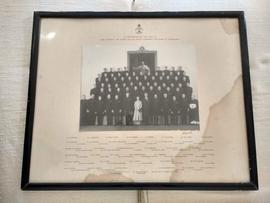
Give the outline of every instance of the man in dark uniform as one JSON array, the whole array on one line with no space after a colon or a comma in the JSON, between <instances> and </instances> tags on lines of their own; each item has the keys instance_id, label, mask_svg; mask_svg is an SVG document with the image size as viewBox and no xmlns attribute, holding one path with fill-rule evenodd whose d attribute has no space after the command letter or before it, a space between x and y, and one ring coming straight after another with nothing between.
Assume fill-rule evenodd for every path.
<instances>
[{"instance_id":1,"label":"man in dark uniform","mask_svg":"<svg viewBox=\"0 0 270 203\"><path fill-rule=\"evenodd\" d=\"M101 80L101 74L98 74L98 76L95 80L96 87L99 88L100 88Z\"/></svg>"},{"instance_id":2,"label":"man in dark uniform","mask_svg":"<svg viewBox=\"0 0 270 203\"><path fill-rule=\"evenodd\" d=\"M174 83L170 83L170 87L172 91L173 92L175 88L175 87Z\"/></svg>"},{"instance_id":3,"label":"man in dark uniform","mask_svg":"<svg viewBox=\"0 0 270 203\"><path fill-rule=\"evenodd\" d=\"M123 83L122 86L122 87L123 92L126 88L126 83Z\"/></svg>"},{"instance_id":4,"label":"man in dark uniform","mask_svg":"<svg viewBox=\"0 0 270 203\"><path fill-rule=\"evenodd\" d=\"M190 83L190 79L189 78L185 73L185 72L184 70L182 78L183 84L184 86L188 84L186 83Z\"/></svg>"},{"instance_id":5,"label":"man in dark uniform","mask_svg":"<svg viewBox=\"0 0 270 203\"><path fill-rule=\"evenodd\" d=\"M190 122L191 124L195 124L199 123L199 110L198 101L193 95L192 99L189 104L189 112Z\"/></svg>"},{"instance_id":6,"label":"man in dark uniform","mask_svg":"<svg viewBox=\"0 0 270 203\"><path fill-rule=\"evenodd\" d=\"M136 97L140 95L139 91L137 87L138 86L134 86L132 93L132 98L135 102Z\"/></svg>"},{"instance_id":7,"label":"man in dark uniform","mask_svg":"<svg viewBox=\"0 0 270 203\"><path fill-rule=\"evenodd\" d=\"M108 71L107 67L106 69L105 67L103 70L103 73L107 73Z\"/></svg>"},{"instance_id":8,"label":"man in dark uniform","mask_svg":"<svg viewBox=\"0 0 270 203\"><path fill-rule=\"evenodd\" d=\"M165 71L164 69L165 76L169 75L169 71L167 66L165 66Z\"/></svg>"},{"instance_id":9,"label":"man in dark uniform","mask_svg":"<svg viewBox=\"0 0 270 203\"><path fill-rule=\"evenodd\" d=\"M115 125L122 125L122 109L121 102L118 95L115 95L115 98L113 102L113 106L115 121Z\"/></svg>"},{"instance_id":10,"label":"man in dark uniform","mask_svg":"<svg viewBox=\"0 0 270 203\"><path fill-rule=\"evenodd\" d=\"M172 75L172 77L175 77L176 75L175 67L173 65L172 67L172 71L171 69Z\"/></svg>"},{"instance_id":11,"label":"man in dark uniform","mask_svg":"<svg viewBox=\"0 0 270 203\"><path fill-rule=\"evenodd\" d=\"M142 82L145 87L148 81L148 77L149 76L145 75L144 74Z\"/></svg>"},{"instance_id":12,"label":"man in dark uniform","mask_svg":"<svg viewBox=\"0 0 270 203\"><path fill-rule=\"evenodd\" d=\"M166 91L166 83L162 83L162 87L163 91Z\"/></svg>"},{"instance_id":13,"label":"man in dark uniform","mask_svg":"<svg viewBox=\"0 0 270 203\"><path fill-rule=\"evenodd\" d=\"M125 83L125 79L124 76L121 76L121 82L122 84Z\"/></svg>"},{"instance_id":14,"label":"man in dark uniform","mask_svg":"<svg viewBox=\"0 0 270 203\"><path fill-rule=\"evenodd\" d=\"M167 86L169 86L171 82L171 80L170 75L167 75L165 81Z\"/></svg>"},{"instance_id":15,"label":"man in dark uniform","mask_svg":"<svg viewBox=\"0 0 270 203\"><path fill-rule=\"evenodd\" d=\"M102 81L101 84L100 88L104 88L105 86L105 85Z\"/></svg>"},{"instance_id":16,"label":"man in dark uniform","mask_svg":"<svg viewBox=\"0 0 270 203\"><path fill-rule=\"evenodd\" d=\"M95 113L97 117L98 125L103 125L103 120L104 106L104 102L102 101L102 97L100 96L98 96L98 100L97 98L95 105L96 108Z\"/></svg>"},{"instance_id":17,"label":"man in dark uniform","mask_svg":"<svg viewBox=\"0 0 270 203\"><path fill-rule=\"evenodd\" d=\"M182 94L183 94L185 93L181 90L179 89L181 88L177 87L175 93L172 94L176 96L176 99L179 105L178 106L177 112L178 116L177 115L178 124L181 124L181 106L182 98Z\"/></svg>"},{"instance_id":18,"label":"man in dark uniform","mask_svg":"<svg viewBox=\"0 0 270 203\"><path fill-rule=\"evenodd\" d=\"M116 93L116 92L119 87L118 83L114 83L113 92L115 95Z\"/></svg>"},{"instance_id":19,"label":"man in dark uniform","mask_svg":"<svg viewBox=\"0 0 270 203\"><path fill-rule=\"evenodd\" d=\"M128 76L127 81L127 83L130 83L132 80L131 76Z\"/></svg>"},{"instance_id":20,"label":"man in dark uniform","mask_svg":"<svg viewBox=\"0 0 270 203\"><path fill-rule=\"evenodd\" d=\"M108 75L109 82L112 83L114 76L114 72L109 72Z\"/></svg>"},{"instance_id":21,"label":"man in dark uniform","mask_svg":"<svg viewBox=\"0 0 270 203\"><path fill-rule=\"evenodd\" d=\"M185 93L184 90L183 85L182 87L182 83L179 83L178 86L179 90L182 96L183 93Z\"/></svg>"},{"instance_id":22,"label":"man in dark uniform","mask_svg":"<svg viewBox=\"0 0 270 203\"><path fill-rule=\"evenodd\" d=\"M142 81L144 76L143 72L141 70L139 73L139 77L138 75L140 81ZM146 74L145 73L145 75L146 75Z\"/></svg>"},{"instance_id":23,"label":"man in dark uniform","mask_svg":"<svg viewBox=\"0 0 270 203\"><path fill-rule=\"evenodd\" d=\"M139 89L143 88L141 87L143 86L141 81L139 81L138 86Z\"/></svg>"},{"instance_id":24,"label":"man in dark uniform","mask_svg":"<svg viewBox=\"0 0 270 203\"><path fill-rule=\"evenodd\" d=\"M99 91L98 96L102 96L101 97L104 102L105 97L105 93L104 88L100 88L100 93Z\"/></svg>"},{"instance_id":25,"label":"man in dark uniform","mask_svg":"<svg viewBox=\"0 0 270 203\"><path fill-rule=\"evenodd\" d=\"M101 80L102 83L105 83L106 78L108 78L107 71L106 73L102 73Z\"/></svg>"},{"instance_id":26,"label":"man in dark uniform","mask_svg":"<svg viewBox=\"0 0 270 203\"><path fill-rule=\"evenodd\" d=\"M170 87L168 85L166 89L167 97L170 101L172 98L172 92Z\"/></svg>"},{"instance_id":27,"label":"man in dark uniform","mask_svg":"<svg viewBox=\"0 0 270 203\"><path fill-rule=\"evenodd\" d=\"M166 125L170 124L168 122L169 112L170 104L170 100L168 98L167 93L164 93L163 96L162 104L161 108L162 116L164 119L164 124Z\"/></svg>"},{"instance_id":28,"label":"man in dark uniform","mask_svg":"<svg viewBox=\"0 0 270 203\"><path fill-rule=\"evenodd\" d=\"M87 96L83 95L82 96L80 107L80 126L84 126L88 124L87 119L87 102L86 97Z\"/></svg>"},{"instance_id":29,"label":"man in dark uniform","mask_svg":"<svg viewBox=\"0 0 270 203\"><path fill-rule=\"evenodd\" d=\"M122 69L118 68L117 75L117 79L120 79L121 78L121 74L120 70Z\"/></svg>"},{"instance_id":30,"label":"man in dark uniform","mask_svg":"<svg viewBox=\"0 0 270 203\"><path fill-rule=\"evenodd\" d=\"M154 98L154 94L155 94L153 86L150 86L148 90L148 93L150 94L148 94L150 101Z\"/></svg>"},{"instance_id":31,"label":"man in dark uniform","mask_svg":"<svg viewBox=\"0 0 270 203\"><path fill-rule=\"evenodd\" d=\"M176 88L177 85L178 87L178 85L180 81L179 77L176 75L175 77L174 75L173 82Z\"/></svg>"},{"instance_id":32,"label":"man in dark uniform","mask_svg":"<svg viewBox=\"0 0 270 203\"><path fill-rule=\"evenodd\" d=\"M163 76L159 76L159 81L158 79L159 84L162 84L163 82Z\"/></svg>"},{"instance_id":33,"label":"man in dark uniform","mask_svg":"<svg viewBox=\"0 0 270 203\"><path fill-rule=\"evenodd\" d=\"M110 85L109 81L109 78L107 77L106 76L104 83L108 85L109 83Z\"/></svg>"},{"instance_id":34,"label":"man in dark uniform","mask_svg":"<svg viewBox=\"0 0 270 203\"><path fill-rule=\"evenodd\" d=\"M164 79L165 77L165 71L161 71L161 75L162 75Z\"/></svg>"},{"instance_id":35,"label":"man in dark uniform","mask_svg":"<svg viewBox=\"0 0 270 203\"><path fill-rule=\"evenodd\" d=\"M119 87L116 89L116 93L114 94L118 95L119 98L122 98L122 92L120 88Z\"/></svg>"},{"instance_id":36,"label":"man in dark uniform","mask_svg":"<svg viewBox=\"0 0 270 203\"><path fill-rule=\"evenodd\" d=\"M126 71L128 71L126 66L125 65L123 72L126 73L128 72Z\"/></svg>"},{"instance_id":37,"label":"man in dark uniform","mask_svg":"<svg viewBox=\"0 0 270 203\"><path fill-rule=\"evenodd\" d=\"M159 72L157 71L156 70L154 74L155 78L158 78L159 76Z\"/></svg>"},{"instance_id":38,"label":"man in dark uniform","mask_svg":"<svg viewBox=\"0 0 270 203\"><path fill-rule=\"evenodd\" d=\"M184 87L184 91L189 102L190 100L191 102L192 97L192 93L193 91L191 86L190 88L190 83L186 83L188 84Z\"/></svg>"},{"instance_id":39,"label":"man in dark uniform","mask_svg":"<svg viewBox=\"0 0 270 203\"><path fill-rule=\"evenodd\" d=\"M124 92L126 93L130 93L130 91L129 87L126 87Z\"/></svg>"},{"instance_id":40,"label":"man in dark uniform","mask_svg":"<svg viewBox=\"0 0 270 203\"><path fill-rule=\"evenodd\" d=\"M90 97L87 101L87 117L88 125L95 125L96 116L95 113L95 99L94 95L90 95Z\"/></svg>"},{"instance_id":41,"label":"man in dark uniform","mask_svg":"<svg viewBox=\"0 0 270 203\"><path fill-rule=\"evenodd\" d=\"M134 86L133 82L130 82L129 84L130 90L133 90Z\"/></svg>"},{"instance_id":42,"label":"man in dark uniform","mask_svg":"<svg viewBox=\"0 0 270 203\"><path fill-rule=\"evenodd\" d=\"M170 108L171 124L173 125L177 125L178 123L178 113L177 111L179 103L178 105L178 103L175 94L174 96L173 94L171 103Z\"/></svg>"},{"instance_id":43,"label":"man in dark uniform","mask_svg":"<svg viewBox=\"0 0 270 203\"><path fill-rule=\"evenodd\" d=\"M113 106L113 102L111 98L111 96L109 93L107 96L105 110L105 114L107 117L107 124L108 126L112 126L113 124L113 114L112 110Z\"/></svg>"},{"instance_id":44,"label":"man in dark uniform","mask_svg":"<svg viewBox=\"0 0 270 203\"><path fill-rule=\"evenodd\" d=\"M140 98L144 98L145 93L147 93L145 86L142 86L139 92L140 93L139 96ZM148 96L148 95L147 94L147 96Z\"/></svg>"},{"instance_id":45,"label":"man in dark uniform","mask_svg":"<svg viewBox=\"0 0 270 203\"><path fill-rule=\"evenodd\" d=\"M108 94L112 95L113 93L111 88L109 87L108 86L107 94ZM112 97L112 96L111 95L111 97Z\"/></svg>"},{"instance_id":46,"label":"man in dark uniform","mask_svg":"<svg viewBox=\"0 0 270 203\"><path fill-rule=\"evenodd\" d=\"M153 88L155 92L157 92L158 84L156 81L153 83Z\"/></svg>"},{"instance_id":47,"label":"man in dark uniform","mask_svg":"<svg viewBox=\"0 0 270 203\"><path fill-rule=\"evenodd\" d=\"M148 74L146 74L148 78L149 81L151 74L150 70L149 72L146 73Z\"/></svg>"},{"instance_id":48,"label":"man in dark uniform","mask_svg":"<svg viewBox=\"0 0 270 203\"><path fill-rule=\"evenodd\" d=\"M149 90L150 86L150 82L148 80L144 86L146 86L146 90Z\"/></svg>"},{"instance_id":49,"label":"man in dark uniform","mask_svg":"<svg viewBox=\"0 0 270 203\"><path fill-rule=\"evenodd\" d=\"M118 77L114 76L111 83L113 85L117 84L117 78Z\"/></svg>"},{"instance_id":50,"label":"man in dark uniform","mask_svg":"<svg viewBox=\"0 0 270 203\"><path fill-rule=\"evenodd\" d=\"M188 106L189 104L185 94L182 94L181 100L179 104L181 112L181 122L183 125L187 125L188 123Z\"/></svg>"},{"instance_id":51,"label":"man in dark uniform","mask_svg":"<svg viewBox=\"0 0 270 203\"><path fill-rule=\"evenodd\" d=\"M155 76L153 75L151 78L151 82L153 85L156 80Z\"/></svg>"},{"instance_id":52,"label":"man in dark uniform","mask_svg":"<svg viewBox=\"0 0 270 203\"><path fill-rule=\"evenodd\" d=\"M133 109L133 102L130 96L130 94L128 91L125 95L125 97L123 99L123 113L125 117L125 124L128 125L132 125L132 121Z\"/></svg>"},{"instance_id":53,"label":"man in dark uniform","mask_svg":"<svg viewBox=\"0 0 270 203\"><path fill-rule=\"evenodd\" d=\"M182 82L182 79L183 75L182 77L181 72L177 71L176 74L175 78L177 75L178 81L176 82Z\"/></svg>"},{"instance_id":54,"label":"man in dark uniform","mask_svg":"<svg viewBox=\"0 0 270 203\"><path fill-rule=\"evenodd\" d=\"M136 75L136 72L132 71L132 76L131 74L132 79L134 79Z\"/></svg>"},{"instance_id":55,"label":"man in dark uniform","mask_svg":"<svg viewBox=\"0 0 270 203\"><path fill-rule=\"evenodd\" d=\"M156 93L158 97L158 98L162 98L163 97L163 93L167 92L164 90L162 90L161 86L158 86L157 89Z\"/></svg>"},{"instance_id":56,"label":"man in dark uniform","mask_svg":"<svg viewBox=\"0 0 270 203\"><path fill-rule=\"evenodd\" d=\"M148 125L149 124L149 120L150 102L148 96L147 92L146 94L145 92L144 97L142 101L142 119L143 119L142 121L144 125Z\"/></svg>"},{"instance_id":57,"label":"man in dark uniform","mask_svg":"<svg viewBox=\"0 0 270 203\"><path fill-rule=\"evenodd\" d=\"M108 73L107 68L104 68L103 70L103 74L102 72L101 78L102 82L104 82L106 77L108 76Z\"/></svg>"},{"instance_id":58,"label":"man in dark uniform","mask_svg":"<svg viewBox=\"0 0 270 203\"><path fill-rule=\"evenodd\" d=\"M127 79L129 76L129 72L127 71L126 70L124 77Z\"/></svg>"},{"instance_id":59,"label":"man in dark uniform","mask_svg":"<svg viewBox=\"0 0 270 203\"><path fill-rule=\"evenodd\" d=\"M183 71L184 73L182 66L178 66L177 71L177 75L182 77L183 75Z\"/></svg>"},{"instance_id":60,"label":"man in dark uniform","mask_svg":"<svg viewBox=\"0 0 270 203\"><path fill-rule=\"evenodd\" d=\"M158 125L159 121L159 117L158 119L160 112L160 107L159 103L160 104L157 94L154 94L154 95L153 99L151 103L151 107L150 109L153 120L153 124L156 125Z\"/></svg>"},{"instance_id":61,"label":"man in dark uniform","mask_svg":"<svg viewBox=\"0 0 270 203\"><path fill-rule=\"evenodd\" d=\"M171 79L172 78L174 77L174 73L176 72L172 71L169 71L169 75Z\"/></svg>"}]
</instances>

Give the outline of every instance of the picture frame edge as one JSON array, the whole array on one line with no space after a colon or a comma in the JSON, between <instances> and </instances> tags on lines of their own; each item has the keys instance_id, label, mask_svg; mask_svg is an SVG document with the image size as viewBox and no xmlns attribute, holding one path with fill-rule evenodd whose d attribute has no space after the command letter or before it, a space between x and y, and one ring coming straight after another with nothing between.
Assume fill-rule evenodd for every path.
<instances>
[{"instance_id":1,"label":"picture frame edge","mask_svg":"<svg viewBox=\"0 0 270 203\"><path fill-rule=\"evenodd\" d=\"M128 190L133 189L172 190L259 190L257 165L255 135L252 99L252 94L250 76L250 70L248 52L248 45L244 11L183 11L169 12L165 11L151 12L114 12L76 11L33 11L33 18L32 37L28 91L26 117L23 150L23 155L21 179L21 190L92 190L106 190L104 189L122 190L126 188ZM46 18L111 18L111 14L115 18L156 18L154 17L168 18L238 18L239 22L239 25L241 53L243 89L245 111L246 115L245 119L247 127L247 138L250 172L250 182L244 183L173 183L168 182L171 186L161 183L137 183L133 184L127 183L114 183L104 183L96 184L96 186L101 185L95 188L95 184L89 183L63 183L59 184L51 183L31 183L29 179L30 175L31 150L32 146L32 138L34 119L36 85L38 66L38 59L41 19ZM113 185L111 187L105 185Z\"/></svg>"}]
</instances>

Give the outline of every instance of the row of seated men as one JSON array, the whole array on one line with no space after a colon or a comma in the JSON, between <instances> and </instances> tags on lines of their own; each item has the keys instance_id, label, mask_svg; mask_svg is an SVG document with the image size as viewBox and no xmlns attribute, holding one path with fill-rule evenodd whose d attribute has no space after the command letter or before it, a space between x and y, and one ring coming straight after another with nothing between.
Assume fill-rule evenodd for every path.
<instances>
[{"instance_id":1,"label":"row of seated men","mask_svg":"<svg viewBox=\"0 0 270 203\"><path fill-rule=\"evenodd\" d=\"M148 93L149 99L153 98L155 92L159 98L163 96L164 93L167 93L168 98L171 99L174 94L177 98L183 94L191 101L192 89L190 86L190 81L188 76L183 76L184 80L179 80L179 77L177 76L170 78L170 76L164 77L163 76L157 77L155 76L158 71L155 71L155 73L149 75L151 76L145 75L138 77L143 72L126 72L132 75L127 77L122 76L118 80L115 76L112 80L107 78L106 74L102 80L102 76L96 79L95 87L89 93L97 96L101 96L103 100L105 96L109 94L112 96L117 94L119 97L123 97L128 91L133 99L134 99L136 95L141 96L139 97L143 99L144 93ZM116 75L120 74L120 72L114 72ZM164 74L166 71L161 71L160 73Z\"/></svg>"},{"instance_id":2,"label":"row of seated men","mask_svg":"<svg viewBox=\"0 0 270 203\"><path fill-rule=\"evenodd\" d=\"M182 125L197 124L199 121L199 115L198 100L194 98L188 99L185 94L179 95L173 95L169 99L167 92L161 95L156 92L150 98L148 93L144 93L144 96L135 95L135 100L128 91L122 98L117 94L109 94L105 97L98 95L91 95L90 99L85 99L84 95L81 101L81 126L94 125L106 125L110 126L115 125L134 125L134 120L133 116L135 112L135 102L140 101L142 105L140 110L142 114L141 125Z\"/></svg>"},{"instance_id":3,"label":"row of seated men","mask_svg":"<svg viewBox=\"0 0 270 203\"><path fill-rule=\"evenodd\" d=\"M193 91L192 87L190 87L189 83L185 86L183 87L180 82L178 86L171 85L167 86L166 84L159 87L156 83L154 86L145 86L128 84L126 85L125 83L120 85L116 84L115 87L101 87L92 89L90 92L91 95L96 95L96 97L101 96L102 100L106 99L107 95L111 95L111 97L114 97L114 95L118 95L119 99L120 98L124 97L126 93L129 93L131 97L134 101L137 95L141 98L145 97L144 96L146 92L147 93L150 99L154 98L155 93L159 98L163 98L163 95L166 93L169 100L172 100L173 95L174 96L176 97L178 101L180 101L183 94L190 102Z\"/></svg>"},{"instance_id":4,"label":"row of seated men","mask_svg":"<svg viewBox=\"0 0 270 203\"><path fill-rule=\"evenodd\" d=\"M114 72L112 71L108 72L107 73L106 68L104 73L98 75L95 82L97 87L102 85L102 84L106 86L106 84L126 83L132 83L138 85L140 83L145 86L146 86L148 82L149 85L154 85L155 81L156 82L161 84L164 83L167 85L177 83L181 83L184 87L187 83L191 83L189 78L182 69L180 66L179 70L175 70L169 71L169 70L149 72L151 71L149 71L145 73L141 71L118 71Z\"/></svg>"}]
</instances>

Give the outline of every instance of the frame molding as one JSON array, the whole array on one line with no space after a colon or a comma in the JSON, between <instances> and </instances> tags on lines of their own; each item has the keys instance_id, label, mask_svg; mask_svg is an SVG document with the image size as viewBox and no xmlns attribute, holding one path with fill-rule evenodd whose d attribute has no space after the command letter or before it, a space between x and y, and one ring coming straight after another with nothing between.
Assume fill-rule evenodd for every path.
<instances>
[{"instance_id":1,"label":"frame molding","mask_svg":"<svg viewBox=\"0 0 270 203\"><path fill-rule=\"evenodd\" d=\"M21 190L99 190L104 189L117 190L130 189L175 190L258 190L258 180L256 154L256 148L254 130L252 103L252 97L250 79L249 63L247 37L244 13L243 11L207 11L185 12L46 12L39 11L34 12L31 53L30 70L28 92L27 108L25 132L22 172L21 185ZM124 182L110 183L30 183L29 179L30 173L30 165L34 116L37 73L40 31L40 23L42 18L237 18L239 22L240 40L242 67L242 71L244 98L246 121L248 148L250 175L250 181L246 183L162 183L146 183L142 182L138 183L128 183Z\"/></svg>"}]
</instances>

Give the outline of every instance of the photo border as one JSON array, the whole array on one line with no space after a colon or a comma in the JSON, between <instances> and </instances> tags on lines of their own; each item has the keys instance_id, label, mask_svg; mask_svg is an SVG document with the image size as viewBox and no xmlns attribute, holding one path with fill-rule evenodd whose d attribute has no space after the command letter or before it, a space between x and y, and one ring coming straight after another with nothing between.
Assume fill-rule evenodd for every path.
<instances>
[{"instance_id":1,"label":"photo border","mask_svg":"<svg viewBox=\"0 0 270 203\"><path fill-rule=\"evenodd\" d=\"M21 189L24 190L102 190L109 189L111 190L136 189L167 190L258 190L258 180L256 154L256 148L254 130L252 103L252 98L250 78L249 63L247 37L245 20L243 11L213 11L179 12L56 12L34 11L32 39L30 69L27 106L26 118L25 135L23 155L22 175L21 180ZM37 75L40 31L40 23L42 18L128 18L237 18L239 23L240 40L242 71L244 99L246 122L248 148L249 162L249 171L250 181L242 183L204 183L196 182L192 183L158 182L139 182L135 183L123 182L82 183L32 183L29 181L30 171L30 165L34 117Z\"/></svg>"}]
</instances>

